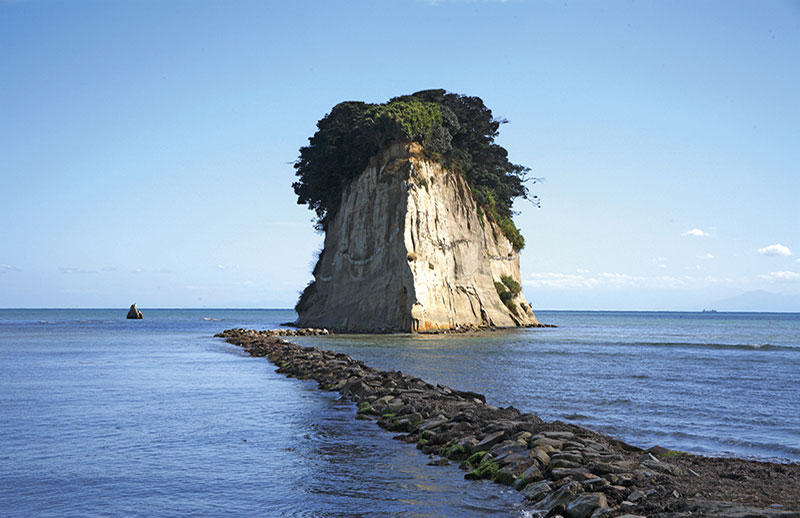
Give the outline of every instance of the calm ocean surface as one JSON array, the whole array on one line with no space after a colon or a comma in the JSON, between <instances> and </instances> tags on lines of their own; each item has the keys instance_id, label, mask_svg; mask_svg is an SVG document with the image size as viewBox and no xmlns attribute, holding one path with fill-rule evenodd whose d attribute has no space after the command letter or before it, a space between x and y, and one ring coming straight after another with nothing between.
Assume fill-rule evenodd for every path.
<instances>
[{"instance_id":1,"label":"calm ocean surface","mask_svg":"<svg viewBox=\"0 0 800 518\"><path fill-rule=\"evenodd\" d=\"M292 311L248 310L144 310L144 321L126 321L125 310L0 310L0 515L9 516L521 516L520 494L494 483L465 481L459 468L426 466L429 458L367 421L354 420L355 406L317 388L315 383L284 378L264 359L245 357L240 349L213 338L214 333L232 327L267 329L294 318ZM548 420L559 419L599 430L640 446L658 445L705 454L800 462L800 314L736 313L539 312L538 319L560 328L505 331L466 336L341 336L297 338L296 342L341 351L380 369L401 370L432 382L484 393L492 405L512 405Z\"/></svg>"}]
</instances>

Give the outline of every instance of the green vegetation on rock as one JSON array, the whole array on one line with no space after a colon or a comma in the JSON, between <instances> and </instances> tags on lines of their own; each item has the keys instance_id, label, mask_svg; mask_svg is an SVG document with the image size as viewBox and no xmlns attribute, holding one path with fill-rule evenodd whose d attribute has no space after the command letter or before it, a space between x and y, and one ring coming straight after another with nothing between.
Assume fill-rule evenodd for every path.
<instances>
[{"instance_id":1,"label":"green vegetation on rock","mask_svg":"<svg viewBox=\"0 0 800 518\"><path fill-rule=\"evenodd\" d=\"M504 274L501 278L502 284L506 286L513 296L519 295L521 291L521 285L510 276Z\"/></svg>"},{"instance_id":2,"label":"green vegetation on rock","mask_svg":"<svg viewBox=\"0 0 800 518\"><path fill-rule=\"evenodd\" d=\"M442 450L441 455L448 458L453 459L459 459L465 457L469 452L467 447L461 444L451 443Z\"/></svg>"},{"instance_id":3,"label":"green vegetation on rock","mask_svg":"<svg viewBox=\"0 0 800 518\"><path fill-rule=\"evenodd\" d=\"M499 465L490 458L483 458L477 468L465 474L465 479L494 479L499 470Z\"/></svg>"},{"instance_id":4,"label":"green vegetation on rock","mask_svg":"<svg viewBox=\"0 0 800 518\"><path fill-rule=\"evenodd\" d=\"M521 290L520 285L509 276L503 276L502 278L503 282L499 282L495 281L495 288L501 300L506 307L515 314L517 314L517 307L513 300L513 299ZM516 293L514 293L514 289L517 289Z\"/></svg>"},{"instance_id":5,"label":"green vegetation on rock","mask_svg":"<svg viewBox=\"0 0 800 518\"><path fill-rule=\"evenodd\" d=\"M483 214L495 222L517 250L524 248L524 240L511 219L513 200L520 196L537 204L537 196L530 196L525 184L529 168L509 162L506 149L494 142L500 125L507 121L495 118L480 98L450 93L438 88L395 98L382 105L350 101L337 104L317 125L318 130L309 140L309 145L301 148L299 157L294 166L298 180L292 185L300 203L308 205L317 215L317 228L325 231L328 221L337 213L344 188L365 169L370 159L384 147L394 142L417 142L422 144L427 156L460 173L471 187L476 202Z\"/></svg>"},{"instance_id":6,"label":"green vegetation on rock","mask_svg":"<svg viewBox=\"0 0 800 518\"><path fill-rule=\"evenodd\" d=\"M463 462L463 468L470 470L474 467L478 466L487 452L485 451L479 451L474 453Z\"/></svg>"},{"instance_id":7,"label":"green vegetation on rock","mask_svg":"<svg viewBox=\"0 0 800 518\"><path fill-rule=\"evenodd\" d=\"M513 485L516 477L511 472L504 469L500 469L502 470L497 471L494 477L495 482L506 485Z\"/></svg>"}]
</instances>

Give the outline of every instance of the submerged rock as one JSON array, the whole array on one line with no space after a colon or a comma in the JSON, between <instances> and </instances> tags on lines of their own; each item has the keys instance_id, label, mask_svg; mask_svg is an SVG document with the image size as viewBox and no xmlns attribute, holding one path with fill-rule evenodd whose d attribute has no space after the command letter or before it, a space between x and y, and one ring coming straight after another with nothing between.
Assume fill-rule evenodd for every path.
<instances>
[{"instance_id":1,"label":"submerged rock","mask_svg":"<svg viewBox=\"0 0 800 518\"><path fill-rule=\"evenodd\" d=\"M143 318L143 314L138 309L136 303L135 303L130 306L130 308L126 318L129 319L141 319Z\"/></svg>"}]
</instances>

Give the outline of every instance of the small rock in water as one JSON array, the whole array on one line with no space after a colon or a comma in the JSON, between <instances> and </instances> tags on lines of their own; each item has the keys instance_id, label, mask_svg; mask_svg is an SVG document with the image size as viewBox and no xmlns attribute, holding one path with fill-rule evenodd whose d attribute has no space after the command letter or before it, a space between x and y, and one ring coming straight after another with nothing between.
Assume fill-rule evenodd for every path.
<instances>
[{"instance_id":1,"label":"small rock in water","mask_svg":"<svg viewBox=\"0 0 800 518\"><path fill-rule=\"evenodd\" d=\"M126 318L129 319L143 319L143 315L142 315L141 311L138 310L136 303L135 303L130 306L130 308Z\"/></svg>"}]
</instances>

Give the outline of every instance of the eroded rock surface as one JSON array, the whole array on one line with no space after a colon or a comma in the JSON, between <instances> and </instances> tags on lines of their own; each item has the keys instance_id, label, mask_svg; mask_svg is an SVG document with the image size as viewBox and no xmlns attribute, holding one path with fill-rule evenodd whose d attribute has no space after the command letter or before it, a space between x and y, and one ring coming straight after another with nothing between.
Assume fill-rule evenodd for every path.
<instances>
[{"instance_id":1,"label":"eroded rock surface","mask_svg":"<svg viewBox=\"0 0 800 518\"><path fill-rule=\"evenodd\" d=\"M314 271L314 281L298 303L298 326L324 327L339 331L373 332L404 331L427 332L460 328L538 326L535 315L519 289L520 278L519 255L497 225L489 220L477 207L468 184L460 175L424 158L420 145L397 143L373 158L365 171L344 190L340 208L327 227L324 247ZM501 298L495 283L503 290L502 278L513 281L505 302Z\"/></svg>"},{"instance_id":2,"label":"eroded rock surface","mask_svg":"<svg viewBox=\"0 0 800 518\"><path fill-rule=\"evenodd\" d=\"M775 518L800 517L800 465L777 464L736 459L707 458L655 447L646 451L588 429L556 421L549 423L511 407L500 408L489 405L483 395L431 384L400 372L379 371L342 353L295 345L265 332L236 329L216 335L244 348L251 356L266 357L279 367L277 371L291 377L316 380L322 390L337 391L357 404L357 418L376 420L378 425L397 434L395 438L411 443L434 459L433 465L447 464L446 459L460 463L468 479L487 479L519 489L533 516L564 516L570 518L609 516L643 516L673 518L696 516Z\"/></svg>"}]
</instances>

